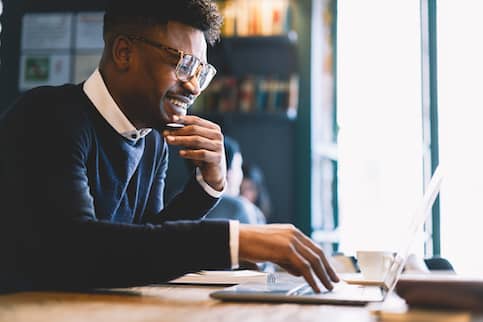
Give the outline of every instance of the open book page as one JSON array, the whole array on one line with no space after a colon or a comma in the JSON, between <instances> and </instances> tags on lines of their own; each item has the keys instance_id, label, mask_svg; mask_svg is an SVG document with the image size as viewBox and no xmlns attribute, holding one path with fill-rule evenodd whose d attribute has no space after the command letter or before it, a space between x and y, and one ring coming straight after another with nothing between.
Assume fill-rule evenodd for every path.
<instances>
[{"instance_id":1,"label":"open book page","mask_svg":"<svg viewBox=\"0 0 483 322\"><path fill-rule=\"evenodd\" d=\"M189 273L183 276L168 282L174 284L191 284L210 285L214 284L221 285L234 285L244 283L271 283L275 281L275 274L250 270L238 270L236 271L202 271L194 273Z\"/></svg>"}]
</instances>

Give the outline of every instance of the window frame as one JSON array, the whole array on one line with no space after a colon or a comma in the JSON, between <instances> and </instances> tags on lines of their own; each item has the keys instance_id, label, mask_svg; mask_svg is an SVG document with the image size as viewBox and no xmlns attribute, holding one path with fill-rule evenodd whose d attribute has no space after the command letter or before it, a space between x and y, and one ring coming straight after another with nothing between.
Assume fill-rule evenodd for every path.
<instances>
[{"instance_id":1,"label":"window frame","mask_svg":"<svg viewBox=\"0 0 483 322\"><path fill-rule=\"evenodd\" d=\"M423 134L423 153L422 157L423 167L423 185L427 185L439 162L438 118L437 83L437 15L436 0L420 0L421 14L421 69L422 85L421 99ZM329 149L320 149L312 140L313 160L317 157L326 158L332 161L333 165L332 198L333 226L328 229L311 226L311 235L317 242L322 243L328 242L332 243L332 250L337 253L339 237L337 231L339 220L338 179L337 173L338 167L337 154L329 151L336 151L337 145L336 139L337 135L337 68L337 0L333 0L332 5L333 20L331 28L332 39L334 83L333 114L333 146ZM431 216L424 227L427 234L425 249L426 256L439 256L441 251L440 206L439 195L433 206ZM311 220L314 215L311 208ZM319 197L312 195L312 199Z\"/></svg>"}]
</instances>

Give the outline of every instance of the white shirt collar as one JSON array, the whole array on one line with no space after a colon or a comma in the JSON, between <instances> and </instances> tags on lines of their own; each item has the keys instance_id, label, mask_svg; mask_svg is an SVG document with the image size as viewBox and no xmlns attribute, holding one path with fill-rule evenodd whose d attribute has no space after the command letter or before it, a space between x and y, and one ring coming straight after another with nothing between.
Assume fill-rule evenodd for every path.
<instances>
[{"instance_id":1,"label":"white shirt collar","mask_svg":"<svg viewBox=\"0 0 483 322\"><path fill-rule=\"evenodd\" d=\"M110 125L122 136L134 142L136 142L151 132L151 128L136 129L135 127L124 114L119 107L110 94L98 69L97 68L85 82L83 86L83 90L88 97L99 112Z\"/></svg>"}]
</instances>

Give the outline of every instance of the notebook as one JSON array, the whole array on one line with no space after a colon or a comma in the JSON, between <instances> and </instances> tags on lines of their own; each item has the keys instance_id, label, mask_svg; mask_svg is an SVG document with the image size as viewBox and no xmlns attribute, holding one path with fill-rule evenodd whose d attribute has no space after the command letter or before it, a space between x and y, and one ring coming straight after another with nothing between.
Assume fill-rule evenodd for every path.
<instances>
[{"instance_id":1,"label":"notebook","mask_svg":"<svg viewBox=\"0 0 483 322\"><path fill-rule=\"evenodd\" d=\"M313 292L310 286L306 283L283 281L263 284L257 283L247 283L234 286L213 292L209 295L213 298L225 301L244 301L298 303L327 304L364 305L371 302L383 301L389 293L393 291L405 265L405 262L419 229L422 228L425 221L440 190L442 179L443 179L441 167L439 165L433 175L429 183L422 199L411 216L411 221L406 237L402 246L396 254L383 282L378 285L356 285L343 282L337 283L332 291L323 291L318 294Z\"/></svg>"},{"instance_id":2,"label":"notebook","mask_svg":"<svg viewBox=\"0 0 483 322\"><path fill-rule=\"evenodd\" d=\"M396 291L399 296L403 298L410 307L435 308L450 310L466 310L483 313L483 276L464 276L443 274L425 275L406 275L397 284Z\"/></svg>"}]
</instances>

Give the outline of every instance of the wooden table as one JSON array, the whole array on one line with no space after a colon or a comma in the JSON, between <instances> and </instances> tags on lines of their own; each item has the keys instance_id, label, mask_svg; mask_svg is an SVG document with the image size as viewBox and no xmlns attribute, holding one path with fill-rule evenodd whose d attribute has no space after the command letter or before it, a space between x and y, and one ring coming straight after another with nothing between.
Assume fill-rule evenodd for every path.
<instances>
[{"instance_id":1,"label":"wooden table","mask_svg":"<svg viewBox=\"0 0 483 322\"><path fill-rule=\"evenodd\" d=\"M209 297L209 293L220 288L203 286L183 286L164 285L160 286L141 287L102 293L78 293L44 292L19 293L0 296L0 322L28 321L35 322L86 321L90 322L131 321L157 322L164 321L201 321L205 322L230 321L242 322L261 321L291 321L353 321L357 322L376 321L442 321L467 322L472 321L472 317L465 313L437 312L411 311L405 314L387 312L380 315L376 313L379 308L383 310L387 303L383 303L381 307L352 307L346 306L250 303L236 303L220 302Z\"/></svg>"}]
</instances>

